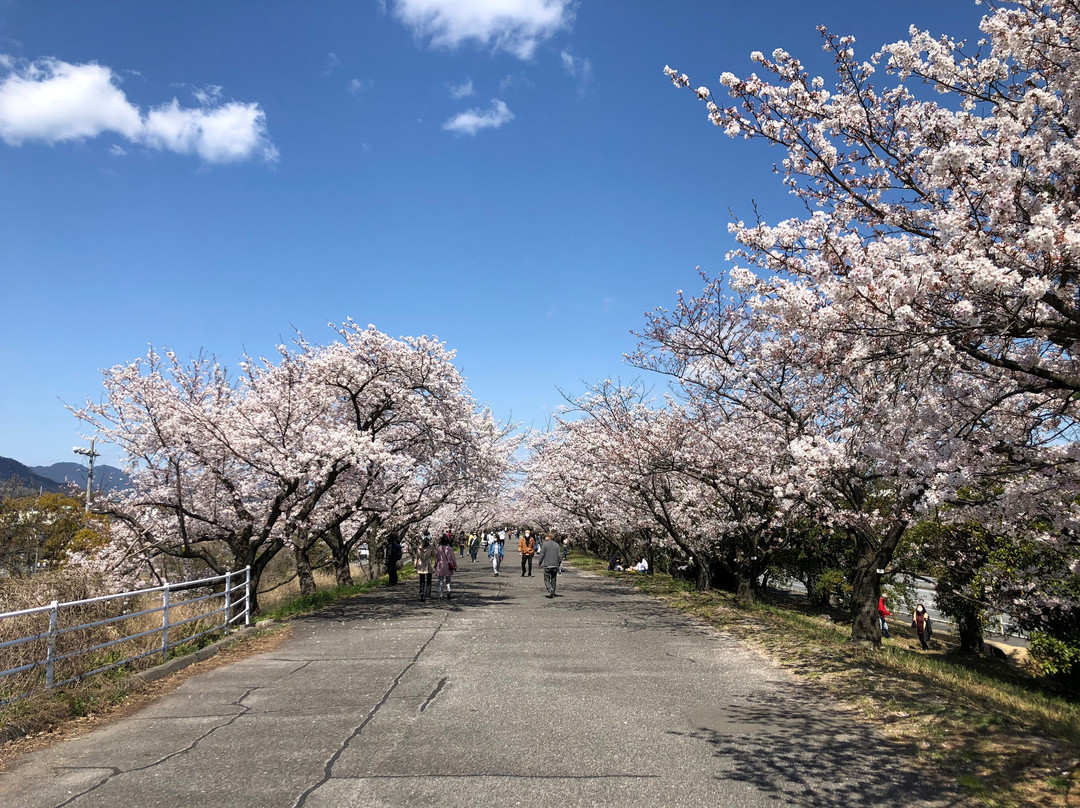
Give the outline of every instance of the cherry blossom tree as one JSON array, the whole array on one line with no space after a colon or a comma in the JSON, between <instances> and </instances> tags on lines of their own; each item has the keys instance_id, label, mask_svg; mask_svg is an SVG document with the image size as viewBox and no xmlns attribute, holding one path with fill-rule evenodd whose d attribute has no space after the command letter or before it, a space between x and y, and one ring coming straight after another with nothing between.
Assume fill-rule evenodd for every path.
<instances>
[{"instance_id":1,"label":"cherry blossom tree","mask_svg":"<svg viewBox=\"0 0 1080 808\"><path fill-rule=\"evenodd\" d=\"M912 29L907 40L885 46L867 62L856 59L853 39L821 31L838 73L834 88L808 73L797 58L781 50L751 56L771 77L721 75L721 83L734 103L717 102L705 86L693 91L706 103L709 120L730 135L764 139L786 150L780 171L789 190L806 204L808 215L774 224L737 222L730 227L738 243L729 284L748 295L763 332L804 344L803 358L819 369L846 365L864 403L894 401L890 413L864 412L893 431L862 443L862 455L892 460L895 519L908 518L911 506L964 502L997 533L1021 532L1039 539L1058 559L1060 569L1080 573L1077 547L1076 394L1080 388L1075 346L1080 330L1077 264L1080 253L1080 158L1074 138L1078 123L1075 43L1080 32L1080 8L1070 0L1026 1L993 5L980 26L985 35L972 53L963 42ZM827 454L852 445L820 438L800 444L808 457ZM1038 614L1039 597L1017 595L1013 608ZM669 67L665 72L677 86L691 87L690 78ZM922 390L906 414L903 403L919 386ZM901 530L899 520L882 535Z\"/></svg>"},{"instance_id":2,"label":"cherry blossom tree","mask_svg":"<svg viewBox=\"0 0 1080 808\"><path fill-rule=\"evenodd\" d=\"M481 472L498 475L503 468L490 459L502 453L501 431L487 412L478 412L447 349L431 337L396 340L350 321L335 329L338 340L323 347L298 336L293 347L280 346L276 360L245 358L235 382L214 360L199 356L186 365L168 352L164 358L151 350L146 359L105 372L105 402L89 404L75 413L127 453L132 489L97 505L122 527L118 540L136 552L124 555L151 565L162 555L185 559L219 573L251 566L256 583L270 560L285 547L292 549L303 588L313 589L308 551L321 538L335 551L339 580L353 545L379 526L404 524L439 500L482 485Z\"/></svg>"}]
</instances>

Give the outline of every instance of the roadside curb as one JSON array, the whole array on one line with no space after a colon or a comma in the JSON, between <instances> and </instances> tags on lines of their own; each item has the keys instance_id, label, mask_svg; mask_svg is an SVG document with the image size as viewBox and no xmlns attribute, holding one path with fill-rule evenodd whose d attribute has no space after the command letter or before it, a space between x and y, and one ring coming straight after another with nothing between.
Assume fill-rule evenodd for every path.
<instances>
[{"instance_id":1,"label":"roadside curb","mask_svg":"<svg viewBox=\"0 0 1080 808\"><path fill-rule=\"evenodd\" d=\"M171 659L152 668L132 674L131 679L147 683L156 681L196 663L210 658L220 651L261 630L277 624L275 620L266 620L237 630L222 639L189 654Z\"/></svg>"}]
</instances>

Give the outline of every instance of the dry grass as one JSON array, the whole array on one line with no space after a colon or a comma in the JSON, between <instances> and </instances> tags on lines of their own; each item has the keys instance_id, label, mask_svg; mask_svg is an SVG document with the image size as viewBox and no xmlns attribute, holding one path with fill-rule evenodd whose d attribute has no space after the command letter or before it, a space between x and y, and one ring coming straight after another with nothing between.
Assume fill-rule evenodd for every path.
<instances>
[{"instance_id":1,"label":"dry grass","mask_svg":"<svg viewBox=\"0 0 1080 808\"><path fill-rule=\"evenodd\" d=\"M267 579L264 575L264 580L260 587L259 600L261 614L270 614L287 604L295 601L301 597L299 582L295 575L287 574L274 579ZM314 576L317 587L320 591L334 589L337 585L333 568L321 568L314 571ZM351 573L355 582L368 582L372 580L367 567L353 563L351 567Z\"/></svg>"},{"instance_id":2,"label":"dry grass","mask_svg":"<svg viewBox=\"0 0 1080 808\"><path fill-rule=\"evenodd\" d=\"M887 735L917 749L919 762L952 781L976 802L998 808L1063 808L1077 804L1080 787L1080 704L1041 690L1038 681L1010 664L990 658L960 655L952 638L935 636L930 653L919 650L916 640L899 636L878 650L849 642L850 628L799 610L791 603L768 603L740 609L726 593L694 591L689 585L666 576L608 573L604 561L576 554L570 561L579 568L620 578L681 611L757 645L796 676L829 694Z\"/></svg>"},{"instance_id":3,"label":"dry grass","mask_svg":"<svg viewBox=\"0 0 1080 808\"><path fill-rule=\"evenodd\" d=\"M41 691L0 708L0 729L11 728L22 737L0 744L0 772L16 757L58 741L81 734L97 726L129 714L174 688L187 677L276 647L291 634L288 625L277 624L236 642L203 662L198 662L149 685L129 675L135 669L155 665L161 658L156 654L136 664L119 668L52 691ZM386 577L372 580L366 568L354 566L352 575L362 583L349 587L337 587L332 571L316 571L316 581L320 589L316 596L300 597L298 582L286 572L278 575L276 583L268 582L260 595L264 615L287 615L303 613L381 585ZM37 576L23 587L5 588L1 593L0 609L14 611L54 600L77 600L95 596L95 581L71 578ZM104 613L81 612L74 622L101 619ZM181 646L169 655L176 657L197 649L202 644ZM151 620L160 625L160 613L132 620ZM414 573L410 564L400 574L404 581ZM10 630L22 637L26 624ZM181 619L181 607L177 606L172 619ZM160 635L152 635L144 641L160 642ZM146 608L127 603L129 611ZM27 633L35 633L39 630L32 625Z\"/></svg>"},{"instance_id":4,"label":"dry grass","mask_svg":"<svg viewBox=\"0 0 1080 808\"><path fill-rule=\"evenodd\" d=\"M142 657L118 666L123 674L147 668L170 656L186 652L193 641L197 647L211 638L192 639L204 631L210 631L223 624L224 616L219 614L169 629L170 644L180 644L165 654L153 653L161 648L162 611L127 618L122 616L162 606L161 593L153 593L58 610L58 630L107 619L122 618L108 624L72 630L56 636L55 655L60 656L113 641L120 641L110 647L56 662L53 679L57 683L127 659ZM87 599L100 595L100 583L92 575L64 571L39 575L26 579L5 579L0 588L0 610L15 611L47 604L53 600L65 602ZM43 664L38 667L0 679L0 703L42 692L45 687L45 669ZM49 641L42 638L25 643L0 649L0 671L45 660ZM50 627L48 611L0 621L0 642L47 632ZM206 593L206 589L173 594L169 612L170 625L205 614L223 606L221 598L186 604L183 599ZM133 636L153 631L141 637Z\"/></svg>"},{"instance_id":5,"label":"dry grass","mask_svg":"<svg viewBox=\"0 0 1080 808\"><path fill-rule=\"evenodd\" d=\"M8 768L20 757L58 742L82 735L98 727L132 714L156 699L172 691L188 678L254 655L271 651L290 637L290 626L279 624L239 640L208 659L191 665L157 681L146 683L136 678L117 680L96 677L55 695L22 701L10 706L5 718L0 712L0 724L16 726L25 732L24 736L0 745L0 773Z\"/></svg>"}]
</instances>

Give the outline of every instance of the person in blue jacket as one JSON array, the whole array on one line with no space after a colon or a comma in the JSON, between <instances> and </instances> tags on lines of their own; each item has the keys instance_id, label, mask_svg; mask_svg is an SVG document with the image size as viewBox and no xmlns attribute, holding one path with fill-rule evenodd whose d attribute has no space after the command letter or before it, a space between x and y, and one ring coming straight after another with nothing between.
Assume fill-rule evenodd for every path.
<instances>
[{"instance_id":1,"label":"person in blue jacket","mask_svg":"<svg viewBox=\"0 0 1080 808\"><path fill-rule=\"evenodd\" d=\"M492 560L492 565L495 576L499 576L502 560L504 556L504 542L500 536L488 546L488 555Z\"/></svg>"}]
</instances>

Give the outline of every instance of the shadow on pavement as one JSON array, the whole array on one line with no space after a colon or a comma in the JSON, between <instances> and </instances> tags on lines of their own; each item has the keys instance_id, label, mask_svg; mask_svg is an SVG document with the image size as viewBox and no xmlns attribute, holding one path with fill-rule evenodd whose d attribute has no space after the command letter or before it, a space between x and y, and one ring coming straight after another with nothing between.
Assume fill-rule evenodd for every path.
<instances>
[{"instance_id":1,"label":"shadow on pavement","mask_svg":"<svg viewBox=\"0 0 1080 808\"><path fill-rule=\"evenodd\" d=\"M769 703L704 708L701 717L702 726L690 733L674 732L670 734L698 740L712 746L715 757L724 759L724 770L714 776L716 780L750 784L782 803L817 808L879 808L883 806L922 805L949 806L966 804L962 796L952 792L944 783L909 770L915 759L914 748L883 739L869 728L840 716L824 714L807 702L807 696L789 685L778 700L776 692L769 693Z\"/></svg>"},{"instance_id":2,"label":"shadow on pavement","mask_svg":"<svg viewBox=\"0 0 1080 808\"><path fill-rule=\"evenodd\" d=\"M298 619L312 621L354 619L406 617L431 610L473 608L485 606L506 605L514 601L514 597L504 592L494 595L472 591L467 588L455 589L452 599L439 599L436 585L431 599L423 601L419 599L416 582L408 581L393 587L381 587Z\"/></svg>"}]
</instances>

